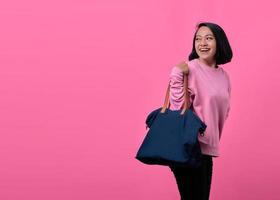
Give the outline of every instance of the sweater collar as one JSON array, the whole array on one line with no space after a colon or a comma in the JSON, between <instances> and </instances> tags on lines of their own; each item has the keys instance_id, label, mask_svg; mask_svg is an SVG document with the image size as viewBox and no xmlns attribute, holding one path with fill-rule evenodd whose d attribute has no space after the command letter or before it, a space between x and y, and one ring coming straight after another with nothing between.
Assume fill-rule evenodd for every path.
<instances>
[{"instance_id":1,"label":"sweater collar","mask_svg":"<svg viewBox=\"0 0 280 200\"><path fill-rule=\"evenodd\" d=\"M221 67L218 66L217 68L212 67L202 62L197 58L195 59L198 64L207 70L212 71L220 71Z\"/></svg>"}]
</instances>

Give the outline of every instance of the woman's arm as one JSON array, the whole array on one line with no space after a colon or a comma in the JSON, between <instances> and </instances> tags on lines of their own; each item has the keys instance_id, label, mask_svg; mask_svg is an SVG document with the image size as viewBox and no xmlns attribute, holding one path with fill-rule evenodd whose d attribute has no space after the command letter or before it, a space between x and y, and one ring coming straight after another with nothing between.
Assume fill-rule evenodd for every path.
<instances>
[{"instance_id":1,"label":"woman's arm","mask_svg":"<svg viewBox=\"0 0 280 200\"><path fill-rule=\"evenodd\" d=\"M228 85L229 99L229 104L226 115L226 118L228 118L230 109L231 107L230 103L231 99L231 83L228 75L228 81L229 87Z\"/></svg>"},{"instance_id":2,"label":"woman's arm","mask_svg":"<svg viewBox=\"0 0 280 200\"><path fill-rule=\"evenodd\" d=\"M184 102L184 90L183 83L184 79L184 74L188 74L189 72L188 66L186 62L184 61L183 61L179 63L172 68L170 76L170 109L173 110L177 110L181 109ZM188 87L188 90L191 94L191 91ZM190 103L192 103L192 99L190 99Z\"/></svg>"}]
</instances>

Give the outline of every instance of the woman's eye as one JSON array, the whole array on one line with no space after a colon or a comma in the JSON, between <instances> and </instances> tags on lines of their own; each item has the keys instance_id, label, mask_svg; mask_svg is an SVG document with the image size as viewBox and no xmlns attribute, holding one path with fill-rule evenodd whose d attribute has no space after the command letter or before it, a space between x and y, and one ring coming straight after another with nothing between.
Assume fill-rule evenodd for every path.
<instances>
[{"instance_id":1,"label":"woman's eye","mask_svg":"<svg viewBox=\"0 0 280 200\"><path fill-rule=\"evenodd\" d=\"M208 37L205 39L209 40L213 40L213 38L212 37ZM195 38L195 40L202 40L199 38Z\"/></svg>"}]
</instances>

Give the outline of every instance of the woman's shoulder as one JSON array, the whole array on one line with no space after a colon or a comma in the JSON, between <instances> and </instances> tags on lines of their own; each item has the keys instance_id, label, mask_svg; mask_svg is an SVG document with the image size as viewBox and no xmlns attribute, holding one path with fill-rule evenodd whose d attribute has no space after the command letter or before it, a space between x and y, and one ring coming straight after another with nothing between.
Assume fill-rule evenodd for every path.
<instances>
[{"instance_id":1,"label":"woman's shoulder","mask_svg":"<svg viewBox=\"0 0 280 200\"><path fill-rule=\"evenodd\" d=\"M189 70L192 71L196 70L196 66L195 68L196 63L196 59L191 59L193 60L187 60L185 61L188 66Z\"/></svg>"},{"instance_id":2,"label":"woman's shoulder","mask_svg":"<svg viewBox=\"0 0 280 200\"><path fill-rule=\"evenodd\" d=\"M229 74L226 70L221 67L220 67L222 72L229 82L230 82L230 78Z\"/></svg>"}]
</instances>

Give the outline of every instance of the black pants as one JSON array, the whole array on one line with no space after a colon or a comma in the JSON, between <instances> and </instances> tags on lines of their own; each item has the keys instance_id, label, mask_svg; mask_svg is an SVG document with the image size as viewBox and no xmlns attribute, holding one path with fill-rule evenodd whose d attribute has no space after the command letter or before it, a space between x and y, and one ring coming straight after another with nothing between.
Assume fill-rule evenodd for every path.
<instances>
[{"instance_id":1,"label":"black pants","mask_svg":"<svg viewBox=\"0 0 280 200\"><path fill-rule=\"evenodd\" d=\"M170 168L173 173L174 174L181 198L181 200L209 200L211 184L212 177L212 173L213 165L212 156L208 155L203 155L202 163L200 167L196 168L190 168L174 167Z\"/></svg>"}]
</instances>

